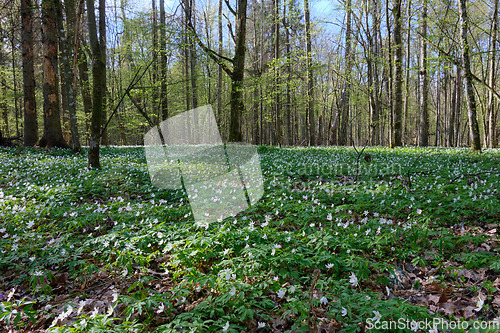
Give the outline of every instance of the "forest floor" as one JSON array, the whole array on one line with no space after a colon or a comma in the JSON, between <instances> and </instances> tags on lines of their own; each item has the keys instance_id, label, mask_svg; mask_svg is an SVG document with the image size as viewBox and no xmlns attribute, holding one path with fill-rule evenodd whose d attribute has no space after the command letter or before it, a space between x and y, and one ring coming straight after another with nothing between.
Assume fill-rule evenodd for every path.
<instances>
[{"instance_id":1,"label":"forest floor","mask_svg":"<svg viewBox=\"0 0 500 333\"><path fill-rule=\"evenodd\" d=\"M86 152L76 155L64 150L41 151L21 148L0 148L0 331L25 332L100 332L365 332L448 332L455 324L456 332L498 332L500 301L500 189L500 150L484 150L482 154L469 154L467 149L367 147L362 154L359 148L282 148L258 147L266 192L258 203L232 217L204 226L196 224L184 190L163 190L151 185L143 148L103 148L101 158L103 170L88 170Z\"/></svg>"}]
</instances>

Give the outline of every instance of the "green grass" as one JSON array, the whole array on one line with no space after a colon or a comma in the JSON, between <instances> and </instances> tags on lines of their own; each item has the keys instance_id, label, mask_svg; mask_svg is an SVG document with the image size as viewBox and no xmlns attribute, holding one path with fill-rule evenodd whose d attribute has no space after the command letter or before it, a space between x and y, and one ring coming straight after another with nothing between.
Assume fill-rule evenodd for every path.
<instances>
[{"instance_id":1,"label":"green grass","mask_svg":"<svg viewBox=\"0 0 500 333\"><path fill-rule=\"evenodd\" d=\"M448 320L491 321L498 317L499 305L494 297L498 293L500 266L497 231L500 219L500 150L485 150L482 155L468 154L466 149L412 148L389 149L376 147L366 149L372 158L369 163L352 148L286 148L258 147L265 181L265 194L258 203L235 217L212 223L206 228L196 227L187 198L182 190L162 190L151 186L143 148L102 148L102 170L87 170L87 154L75 155L63 150L0 149L0 325L25 331L46 330L66 332L106 331L143 332L251 332L307 332L321 327L327 332L361 332L378 313L383 321L422 321L443 318ZM478 296L485 300L480 311L470 310L477 307ZM432 296L444 297L448 302L432 303ZM446 303L449 309L448 313L439 308ZM388 332L381 328L372 331Z\"/></svg>"}]
</instances>

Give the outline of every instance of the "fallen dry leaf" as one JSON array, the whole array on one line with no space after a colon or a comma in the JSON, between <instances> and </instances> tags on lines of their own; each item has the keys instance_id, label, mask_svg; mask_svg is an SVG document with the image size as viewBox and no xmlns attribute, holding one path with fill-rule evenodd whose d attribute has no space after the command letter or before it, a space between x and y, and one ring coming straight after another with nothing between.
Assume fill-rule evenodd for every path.
<instances>
[{"instance_id":1,"label":"fallen dry leaf","mask_svg":"<svg viewBox=\"0 0 500 333\"><path fill-rule=\"evenodd\" d=\"M439 298L439 299L438 303L440 304L442 303L446 303L449 299L447 295L447 291L446 290L444 291L443 292Z\"/></svg>"},{"instance_id":2,"label":"fallen dry leaf","mask_svg":"<svg viewBox=\"0 0 500 333\"><path fill-rule=\"evenodd\" d=\"M441 297L436 295L431 294L427 295L427 297L428 300L436 305L439 303L440 298Z\"/></svg>"},{"instance_id":3,"label":"fallen dry leaf","mask_svg":"<svg viewBox=\"0 0 500 333\"><path fill-rule=\"evenodd\" d=\"M427 300L424 296L418 295L417 294L414 298L415 303L419 306L426 306L426 308L429 304Z\"/></svg>"},{"instance_id":4,"label":"fallen dry leaf","mask_svg":"<svg viewBox=\"0 0 500 333\"><path fill-rule=\"evenodd\" d=\"M496 306L496 307L500 308L500 296L495 296L492 302L492 305Z\"/></svg>"},{"instance_id":5,"label":"fallen dry leaf","mask_svg":"<svg viewBox=\"0 0 500 333\"><path fill-rule=\"evenodd\" d=\"M467 319L474 317L475 315L474 311L475 307L473 306L466 306L462 311L462 315Z\"/></svg>"},{"instance_id":6,"label":"fallen dry leaf","mask_svg":"<svg viewBox=\"0 0 500 333\"><path fill-rule=\"evenodd\" d=\"M428 283L425 286L428 291L431 291L441 293L443 289L440 284L436 281L432 281Z\"/></svg>"},{"instance_id":7,"label":"fallen dry leaf","mask_svg":"<svg viewBox=\"0 0 500 333\"><path fill-rule=\"evenodd\" d=\"M451 302L447 302L440 305L440 313L444 315L452 315L456 313L457 308L455 304Z\"/></svg>"},{"instance_id":8,"label":"fallen dry leaf","mask_svg":"<svg viewBox=\"0 0 500 333\"><path fill-rule=\"evenodd\" d=\"M470 280L476 281L480 280L480 275L475 272L471 270L469 270L463 269L465 270L460 270L458 274L459 277L463 276L464 277Z\"/></svg>"}]
</instances>

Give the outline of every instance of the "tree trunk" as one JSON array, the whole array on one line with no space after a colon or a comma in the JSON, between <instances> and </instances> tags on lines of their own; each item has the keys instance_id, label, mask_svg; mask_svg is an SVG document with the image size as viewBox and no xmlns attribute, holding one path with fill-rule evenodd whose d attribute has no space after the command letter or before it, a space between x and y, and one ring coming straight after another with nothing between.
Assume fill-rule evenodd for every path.
<instances>
[{"instance_id":1,"label":"tree trunk","mask_svg":"<svg viewBox=\"0 0 500 333\"><path fill-rule=\"evenodd\" d=\"M286 17L286 2L283 6L283 17L285 29L285 33L286 39L285 41L286 47L286 101L285 105L286 111L285 110L286 117L286 135L287 139L285 141L287 145L292 145L293 141L292 135L291 120L291 85L290 83L292 70L291 55L290 29L290 27L285 23ZM292 6L291 1L288 5Z\"/></svg>"},{"instance_id":2,"label":"tree trunk","mask_svg":"<svg viewBox=\"0 0 500 333\"><path fill-rule=\"evenodd\" d=\"M438 146L440 144L441 120L441 79L440 66L438 65L436 88L436 122L435 120L436 125L435 134L435 139L434 146Z\"/></svg>"},{"instance_id":3,"label":"tree trunk","mask_svg":"<svg viewBox=\"0 0 500 333\"><path fill-rule=\"evenodd\" d=\"M243 84L246 49L246 30L247 8L247 0L238 0L236 12L230 8L234 12L236 21L235 46L234 58L230 59L219 54L206 46L200 39L197 34L191 21L188 21L187 24L197 42L207 55L213 59L229 76L231 80L230 107L230 120L228 141L233 142L241 142L243 139L241 128L241 120L244 113L243 91ZM227 60L232 64L232 69L227 66Z\"/></svg>"},{"instance_id":4,"label":"tree trunk","mask_svg":"<svg viewBox=\"0 0 500 333\"><path fill-rule=\"evenodd\" d=\"M479 128L477 119L476 102L473 85L473 78L470 65L470 46L467 39L468 25L469 24L467 15L466 0L458 0L460 19L460 36L462 51L462 64L464 69L464 73L466 86L465 92L468 111L469 130L471 141L471 150L477 152L481 152L481 148Z\"/></svg>"},{"instance_id":5,"label":"tree trunk","mask_svg":"<svg viewBox=\"0 0 500 333\"><path fill-rule=\"evenodd\" d=\"M394 92L393 115L393 123L394 139L393 146L402 146L402 103L403 105L402 96L402 49L403 49L401 32L402 28L401 8L402 0L394 0L393 12L394 18L394 41L395 63Z\"/></svg>"},{"instance_id":6,"label":"tree trunk","mask_svg":"<svg viewBox=\"0 0 500 333\"><path fill-rule=\"evenodd\" d=\"M488 84L491 88L495 89L495 72L496 52L498 21L498 10L499 0L495 0L494 7L493 19L491 30L491 34L489 51L489 71ZM489 122L488 135L489 133L488 143L490 148L495 148L497 144L496 127L496 114L495 101L493 93L490 89L488 95L488 110Z\"/></svg>"},{"instance_id":7,"label":"tree trunk","mask_svg":"<svg viewBox=\"0 0 500 333\"><path fill-rule=\"evenodd\" d=\"M89 145L90 122L93 106L92 105L92 98L91 94L90 81L88 73L88 61L87 56L85 52L81 46L78 52L78 71L79 75L80 87L82 98L83 106L85 114L85 124L87 136L86 140Z\"/></svg>"},{"instance_id":8,"label":"tree trunk","mask_svg":"<svg viewBox=\"0 0 500 333\"><path fill-rule=\"evenodd\" d=\"M74 0L65 0L65 6L66 28L63 24L63 17L62 8L60 8L57 22L59 33L60 48L61 60L60 64L61 76L61 91L62 109L63 115L67 115L69 119L70 138L69 142L71 147L74 152L79 152L81 148L77 122L75 96L73 89L74 74L72 66L73 52L73 46L76 18L76 5ZM57 5L61 6L60 1ZM64 128L67 124L63 124Z\"/></svg>"},{"instance_id":9,"label":"tree trunk","mask_svg":"<svg viewBox=\"0 0 500 333\"><path fill-rule=\"evenodd\" d=\"M424 147L429 145L429 124L428 101L428 89L427 52L427 0L421 0L422 7L420 29L420 60L419 83L420 87L419 102L420 120L419 143L418 141L419 146Z\"/></svg>"},{"instance_id":10,"label":"tree trunk","mask_svg":"<svg viewBox=\"0 0 500 333\"><path fill-rule=\"evenodd\" d=\"M385 70L387 76L385 80L385 88L387 96L387 105L388 103L387 111L388 109L387 115L389 119L389 128L388 132L389 146L393 147L393 136L392 125L393 103L394 105L393 96L393 62L392 37L391 31L389 9L389 0L386 0L385 3L386 18L387 40L387 66ZM381 114L381 121L382 126L381 131L381 144L384 145L386 137L385 134L385 115Z\"/></svg>"},{"instance_id":11,"label":"tree trunk","mask_svg":"<svg viewBox=\"0 0 500 333\"><path fill-rule=\"evenodd\" d=\"M449 69L445 65L444 72L444 100L443 107L444 111L442 135L443 139L443 144L448 147L450 146L448 139L449 113L448 115L449 108L450 92L451 94L450 83L450 73Z\"/></svg>"},{"instance_id":12,"label":"tree trunk","mask_svg":"<svg viewBox=\"0 0 500 333\"><path fill-rule=\"evenodd\" d=\"M108 96L107 86L106 63L106 50L107 46L106 33L106 11L105 13L106 0L99 0L99 43L104 64L104 74L102 74L101 86L103 97L102 108L101 125L107 122L107 108L106 108ZM100 144L105 145L109 145L108 132L107 128L102 129Z\"/></svg>"},{"instance_id":13,"label":"tree trunk","mask_svg":"<svg viewBox=\"0 0 500 333\"><path fill-rule=\"evenodd\" d=\"M190 14L190 0L182 0L183 14L183 29L184 29L182 37L183 38L182 47L182 52L184 65L183 70L185 78L184 85L185 83L185 95L186 111L194 108L192 104L192 97L190 73L190 46L188 45L190 41L190 36L188 22L192 22L194 28L194 23ZM197 128L197 123L195 119L191 119L191 117L188 113L187 122L191 124L187 129L188 135L193 137L193 140L196 141Z\"/></svg>"},{"instance_id":14,"label":"tree trunk","mask_svg":"<svg viewBox=\"0 0 500 333\"><path fill-rule=\"evenodd\" d=\"M57 0L44 0L42 3L42 32L43 58L43 88L44 110L44 134L39 143L40 146L50 148L55 147L68 148L67 144L63 138L62 133L60 117L59 89L58 66L58 34L56 21Z\"/></svg>"},{"instance_id":15,"label":"tree trunk","mask_svg":"<svg viewBox=\"0 0 500 333\"><path fill-rule=\"evenodd\" d=\"M58 34L58 42L59 72L60 86L59 90L60 94L60 101L61 123L64 140L69 144L71 143L71 138L69 122L68 107L67 86L65 81L65 77L68 73L66 69L69 65L66 59L68 56L68 43L66 39L66 33L64 29L63 16L62 0L57 0L56 17L55 15Z\"/></svg>"},{"instance_id":16,"label":"tree trunk","mask_svg":"<svg viewBox=\"0 0 500 333\"><path fill-rule=\"evenodd\" d=\"M222 122L223 107L222 104L222 71L223 71L221 66L218 67L217 86L217 122L220 128ZM223 11L222 6L222 0L219 0L218 7L218 51L222 56L223 50L223 37L222 16L223 16L222 11Z\"/></svg>"},{"instance_id":17,"label":"tree trunk","mask_svg":"<svg viewBox=\"0 0 500 333\"><path fill-rule=\"evenodd\" d=\"M153 50L152 59L152 107L155 117L154 122L156 124L160 122L161 116L157 110L159 110L158 105L158 91L157 87L158 75L158 32L157 15L156 0L152 0L152 46Z\"/></svg>"},{"instance_id":18,"label":"tree trunk","mask_svg":"<svg viewBox=\"0 0 500 333\"><path fill-rule=\"evenodd\" d=\"M461 145L460 138L460 130L462 118L463 84L462 68L459 66L457 66L457 70L456 79L457 83L456 102L455 118L456 122L455 127L455 136L456 134L455 144L457 147Z\"/></svg>"},{"instance_id":19,"label":"tree trunk","mask_svg":"<svg viewBox=\"0 0 500 333\"><path fill-rule=\"evenodd\" d=\"M261 1L260 6L260 30L259 34L261 47L260 46L259 59L259 71L260 75L259 80L259 103L260 123L259 130L260 128L259 144L264 144L265 135L264 116L264 101L263 82L262 75L264 72L264 54L263 50L264 46L264 3L265 2Z\"/></svg>"},{"instance_id":20,"label":"tree trunk","mask_svg":"<svg viewBox=\"0 0 500 333\"><path fill-rule=\"evenodd\" d=\"M344 70L345 81L341 97L340 107L341 109L341 117L339 141L339 145L347 145L349 141L348 138L348 132L350 108L350 102L351 76L353 57L351 49L352 45L352 24L351 20L352 12L352 0L346 0L346 23L345 46L345 72Z\"/></svg>"},{"instance_id":21,"label":"tree trunk","mask_svg":"<svg viewBox=\"0 0 500 333\"><path fill-rule=\"evenodd\" d=\"M256 146L259 142L259 128L258 124L259 120L259 96L258 85L254 83L253 92L253 105L252 109L253 119L253 124L252 143Z\"/></svg>"},{"instance_id":22,"label":"tree trunk","mask_svg":"<svg viewBox=\"0 0 500 333\"><path fill-rule=\"evenodd\" d=\"M160 12L160 27L159 31L160 35L159 39L160 61L161 84L160 91L160 96L161 112L163 120L168 119L168 110L167 87L166 83L167 69L167 65L166 42L166 24L165 9L164 0L159 0Z\"/></svg>"},{"instance_id":23,"label":"tree trunk","mask_svg":"<svg viewBox=\"0 0 500 333\"><path fill-rule=\"evenodd\" d=\"M19 123L20 111L18 107L18 97L17 66L17 61L16 44L18 39L14 30L13 29L10 40L11 51L12 49L11 56L11 63L13 84L14 102L15 125L16 131L16 137L20 137ZM11 14L11 24L14 25L15 23L13 18Z\"/></svg>"},{"instance_id":24,"label":"tree trunk","mask_svg":"<svg viewBox=\"0 0 500 333\"><path fill-rule=\"evenodd\" d=\"M22 47L23 69L24 112L24 146L34 146L38 140L38 127L36 109L35 86L34 66L33 45L33 8L34 4L32 0L22 0L21 3L22 29Z\"/></svg>"},{"instance_id":25,"label":"tree trunk","mask_svg":"<svg viewBox=\"0 0 500 333\"><path fill-rule=\"evenodd\" d=\"M192 108L198 108L198 99L197 82L196 69L197 59L195 43L192 34L189 34L188 36L190 68L191 93L192 103ZM195 16L193 15L195 3L194 0L187 0L187 3L189 3L189 8L188 12L189 16L189 20L192 20L194 27L195 25Z\"/></svg>"},{"instance_id":26,"label":"tree trunk","mask_svg":"<svg viewBox=\"0 0 500 333\"><path fill-rule=\"evenodd\" d=\"M190 76L189 72L190 70L190 53L188 44L190 39L189 38L188 23L193 18L188 14L189 8L189 0L183 0L182 4L184 8L183 15L183 21L184 32L182 36L182 46L183 66L184 64L183 70L185 78L184 85L185 83L185 96L186 110L190 110L192 107L191 103L192 99L191 95ZM195 30L194 21L193 23L193 27Z\"/></svg>"},{"instance_id":27,"label":"tree trunk","mask_svg":"<svg viewBox=\"0 0 500 333\"><path fill-rule=\"evenodd\" d=\"M238 5L236 19L236 30L237 34L236 38L235 53L233 60L233 69L231 77L232 81L230 103L231 107L230 124L230 128L228 140L230 142L241 142L243 139L241 129L241 118L244 112L244 106L242 90L243 86L244 70L246 50L245 44L246 42L246 38L247 0L238 0Z\"/></svg>"},{"instance_id":28,"label":"tree trunk","mask_svg":"<svg viewBox=\"0 0 500 333\"><path fill-rule=\"evenodd\" d=\"M276 125L275 132L277 142L281 145L282 138L281 137L281 103L280 98L281 96L280 81L280 21L279 0L273 0L274 10L274 26L273 24L274 32L274 64L275 62L274 71L274 89L275 121Z\"/></svg>"},{"instance_id":29,"label":"tree trunk","mask_svg":"<svg viewBox=\"0 0 500 333\"><path fill-rule=\"evenodd\" d=\"M7 100L7 86L6 71L3 69L6 65L6 59L7 57L2 47L0 50L0 110L3 116L4 128L5 136L8 137L9 135L8 107ZM0 22L0 45L4 46L4 33L2 25L2 22Z\"/></svg>"},{"instance_id":30,"label":"tree trunk","mask_svg":"<svg viewBox=\"0 0 500 333\"><path fill-rule=\"evenodd\" d=\"M256 10L253 10L252 13L253 28L254 38L253 42L252 65L252 69L255 74L253 78L252 93L253 93L252 108L253 121L252 128L252 144L257 145L259 142L259 84L260 79L259 62L259 48L258 27L256 19ZM220 66L218 70L221 70Z\"/></svg>"},{"instance_id":31,"label":"tree trunk","mask_svg":"<svg viewBox=\"0 0 500 333\"><path fill-rule=\"evenodd\" d=\"M104 105L106 66L105 44L106 40L105 31L105 0L99 0L99 39L97 33L97 27L95 15L94 0L87 0L87 16L88 22L89 40L93 58L93 64L92 68L93 82L92 102L93 106L91 120L89 152L89 168L101 168L99 154L101 134L103 114Z\"/></svg>"},{"instance_id":32,"label":"tree trunk","mask_svg":"<svg viewBox=\"0 0 500 333\"><path fill-rule=\"evenodd\" d=\"M453 83L453 89L451 97L450 114L448 133L448 142L450 147L453 147L455 143L455 126L456 120L455 122L456 112L456 107L457 101L456 103L457 95L457 80L456 77ZM450 84L451 86L451 81Z\"/></svg>"},{"instance_id":33,"label":"tree trunk","mask_svg":"<svg viewBox=\"0 0 500 333\"><path fill-rule=\"evenodd\" d=\"M372 145L376 145L380 144L380 123L379 119L380 115L380 107L379 94L380 88L378 71L379 43L378 37L380 28L380 20L378 10L379 12L380 3L376 0L372 0L372 11L371 9L373 26L372 38L369 39L369 59L368 76L370 84L370 118L371 122L370 127L371 136L370 140Z\"/></svg>"},{"instance_id":34,"label":"tree trunk","mask_svg":"<svg viewBox=\"0 0 500 333\"><path fill-rule=\"evenodd\" d=\"M410 62L411 42L410 35L412 20L411 10L412 4L411 0L408 0L406 14L407 12L407 18L406 41L406 50L405 73L405 95L403 108L402 131L402 143L407 145L408 131L408 111L410 88L409 90L410 67Z\"/></svg>"},{"instance_id":35,"label":"tree trunk","mask_svg":"<svg viewBox=\"0 0 500 333\"><path fill-rule=\"evenodd\" d=\"M208 79L207 81L206 88L207 99L208 103L212 103L213 99L212 92L213 92L212 85L212 70L211 63L207 61L204 64L204 66L206 71L206 75ZM212 25L206 16L205 17L205 31L208 44L208 47L211 48L213 27ZM193 36L190 37L192 37L193 49L195 49L195 41ZM196 92L197 92L197 88L196 86L194 90ZM195 95L197 99L198 97L197 93ZM194 69L193 72L197 72ZM197 102L196 100L196 105L198 105Z\"/></svg>"},{"instance_id":36,"label":"tree trunk","mask_svg":"<svg viewBox=\"0 0 500 333\"><path fill-rule=\"evenodd\" d=\"M312 56L312 51L311 28L310 19L309 0L304 0L305 26L306 61L307 84L306 101L306 115L308 122L309 145L315 145L315 132L314 109L314 86L313 79Z\"/></svg>"}]
</instances>

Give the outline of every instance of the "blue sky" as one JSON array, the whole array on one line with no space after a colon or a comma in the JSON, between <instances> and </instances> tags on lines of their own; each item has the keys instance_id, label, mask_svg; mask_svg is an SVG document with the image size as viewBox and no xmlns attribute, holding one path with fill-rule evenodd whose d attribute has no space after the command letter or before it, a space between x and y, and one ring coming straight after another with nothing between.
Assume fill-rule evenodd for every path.
<instances>
[{"instance_id":1,"label":"blue sky","mask_svg":"<svg viewBox=\"0 0 500 333\"><path fill-rule=\"evenodd\" d=\"M310 0L311 12L312 19L316 22L322 22L326 21L335 23L334 25L330 24L325 24L325 28L332 28L335 26L338 30L338 26L342 24L343 16L344 14L342 10L339 11L340 5L338 0ZM151 0L131 0L130 5L133 11L148 11L151 7ZM176 1L172 0L165 0L166 10L167 12L171 12L175 9L179 2L179 0ZM218 0L197 0L197 6L205 6L209 2L215 3ZM156 0L158 7L159 0Z\"/></svg>"}]
</instances>

